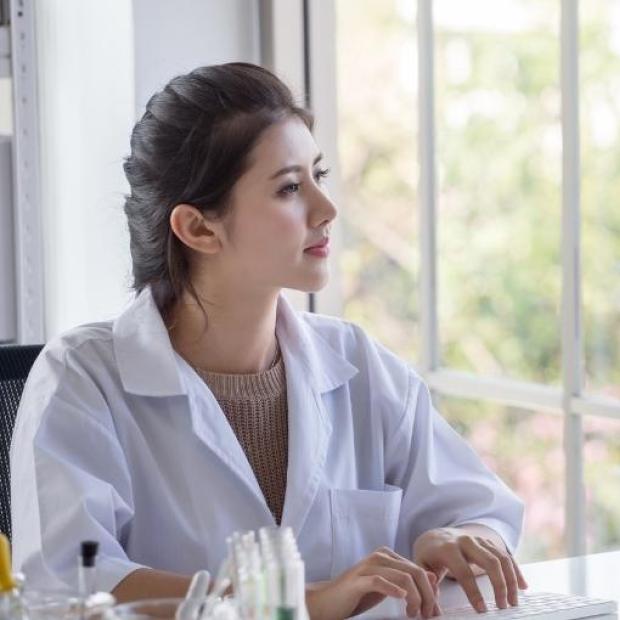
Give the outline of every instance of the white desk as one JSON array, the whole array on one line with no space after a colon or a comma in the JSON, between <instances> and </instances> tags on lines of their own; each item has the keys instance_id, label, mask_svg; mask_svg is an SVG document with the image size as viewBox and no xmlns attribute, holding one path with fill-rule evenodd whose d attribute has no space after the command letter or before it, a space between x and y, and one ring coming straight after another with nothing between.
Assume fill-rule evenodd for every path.
<instances>
[{"instance_id":1,"label":"white desk","mask_svg":"<svg viewBox=\"0 0 620 620\"><path fill-rule=\"evenodd\" d=\"M540 590L575 594L615 600L620 604L620 550L609 552L524 565L523 571L531 590Z\"/></svg>"},{"instance_id":2,"label":"white desk","mask_svg":"<svg viewBox=\"0 0 620 620\"><path fill-rule=\"evenodd\" d=\"M529 585L529 591L539 591L575 594L614 600L620 604L620 550L617 551L536 563L521 565L522 571ZM439 603L444 608L459 607L469 604L461 588L453 580L444 580L440 588ZM405 617L404 604L394 599L387 599L363 616L374 618ZM489 600L494 600L492 588L487 576L478 577L478 582L484 597ZM480 615L481 620L485 615Z\"/></svg>"}]
</instances>

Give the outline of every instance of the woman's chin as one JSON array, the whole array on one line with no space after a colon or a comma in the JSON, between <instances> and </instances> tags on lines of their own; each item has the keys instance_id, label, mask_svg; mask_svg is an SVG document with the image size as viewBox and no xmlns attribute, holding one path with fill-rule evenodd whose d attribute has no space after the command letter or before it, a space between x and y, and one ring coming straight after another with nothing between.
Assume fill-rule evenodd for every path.
<instances>
[{"instance_id":1,"label":"woman's chin","mask_svg":"<svg viewBox=\"0 0 620 620\"><path fill-rule=\"evenodd\" d=\"M329 275L329 273L321 274L321 277L316 277L311 279L307 279L303 282L299 282L285 288L290 288L306 293L316 293L322 290L327 284L329 279Z\"/></svg>"}]
</instances>

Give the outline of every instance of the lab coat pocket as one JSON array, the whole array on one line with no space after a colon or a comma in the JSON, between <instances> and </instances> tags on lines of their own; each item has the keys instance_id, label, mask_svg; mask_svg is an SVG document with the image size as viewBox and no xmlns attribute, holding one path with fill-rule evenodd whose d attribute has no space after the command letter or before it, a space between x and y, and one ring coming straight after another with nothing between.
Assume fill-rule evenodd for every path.
<instances>
[{"instance_id":1,"label":"lab coat pocket","mask_svg":"<svg viewBox=\"0 0 620 620\"><path fill-rule=\"evenodd\" d=\"M387 484L383 491L352 489L330 489L330 499L332 518L333 548L332 577L339 575L381 546L394 547L398 526L402 494L402 489Z\"/></svg>"}]
</instances>

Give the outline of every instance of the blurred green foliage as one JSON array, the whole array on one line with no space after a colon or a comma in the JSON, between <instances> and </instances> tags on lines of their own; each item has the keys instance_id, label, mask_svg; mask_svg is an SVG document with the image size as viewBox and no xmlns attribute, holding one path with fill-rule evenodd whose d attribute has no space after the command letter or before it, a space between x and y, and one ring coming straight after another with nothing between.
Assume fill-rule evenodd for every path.
<instances>
[{"instance_id":1,"label":"blurred green foliage","mask_svg":"<svg viewBox=\"0 0 620 620\"><path fill-rule=\"evenodd\" d=\"M548 385L561 384L561 168L562 158L559 37L559 0L502 0L498 2L434 0L438 202L438 311L442 365L483 375L507 376ZM337 0L337 41L340 156L345 196L341 211L345 247L340 258L346 315L415 366L419 350L419 234L417 199L418 161L416 24L414 0ZM616 205L620 192L620 10L612 0L591 0L580 4L580 64L583 309L587 388L620 397L620 210ZM564 464L561 417L461 399L442 398L438 407L527 504L526 531L520 554L525 561L563 555L564 501ZM620 421L588 419L584 422L589 548L593 551L619 546L620 531Z\"/></svg>"}]
</instances>

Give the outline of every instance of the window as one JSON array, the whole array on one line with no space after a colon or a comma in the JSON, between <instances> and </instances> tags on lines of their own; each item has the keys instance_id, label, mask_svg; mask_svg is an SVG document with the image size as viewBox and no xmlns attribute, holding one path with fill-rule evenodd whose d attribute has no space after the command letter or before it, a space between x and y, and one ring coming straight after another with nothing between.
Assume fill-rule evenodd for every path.
<instances>
[{"instance_id":1,"label":"window","mask_svg":"<svg viewBox=\"0 0 620 620\"><path fill-rule=\"evenodd\" d=\"M415 211L417 188L417 159L416 79L410 72L416 60L414 27L405 14L398 14L390 3L373 0L339 0L337 43L340 155L344 203L340 207L343 247L340 264L344 316L360 324L398 354L413 360L419 347L417 335L419 308L416 282L419 278L419 267L415 244L418 233Z\"/></svg>"},{"instance_id":2,"label":"window","mask_svg":"<svg viewBox=\"0 0 620 620\"><path fill-rule=\"evenodd\" d=\"M339 209L344 242L337 256L344 316L363 325L369 332L421 370L432 389L439 408L528 503L522 561L606 549L620 542L620 444L614 440L620 420L620 211L616 204L620 191L619 127L620 121L620 9L615 1L529 0L471 1L465 5L445 0L335 0L338 144L342 194ZM328 95L315 91L314 100Z\"/></svg>"},{"instance_id":3,"label":"window","mask_svg":"<svg viewBox=\"0 0 620 620\"><path fill-rule=\"evenodd\" d=\"M440 396L436 401L436 405L443 415L476 450L486 464L504 480L525 502L525 520L526 526L519 550L520 558L524 560L559 557L563 556L565 527L564 508L564 485L565 469L562 445L562 420L560 416L542 411L530 411L514 407L500 405L486 401Z\"/></svg>"},{"instance_id":4,"label":"window","mask_svg":"<svg viewBox=\"0 0 620 620\"><path fill-rule=\"evenodd\" d=\"M455 3L449 0L434 0L436 114L438 315L440 365L476 373L559 384L561 373L560 293L561 276L560 236L561 192L561 145L559 63L559 4L554 0Z\"/></svg>"},{"instance_id":5,"label":"window","mask_svg":"<svg viewBox=\"0 0 620 620\"><path fill-rule=\"evenodd\" d=\"M581 234L583 265L585 372L586 388L591 391L620 398L620 210L617 205L620 194L620 160L618 156L620 144L620 5L610 0L594 0L580 5L581 21L579 33L581 72L580 76L581 116L580 138L582 147L582 227Z\"/></svg>"}]
</instances>

